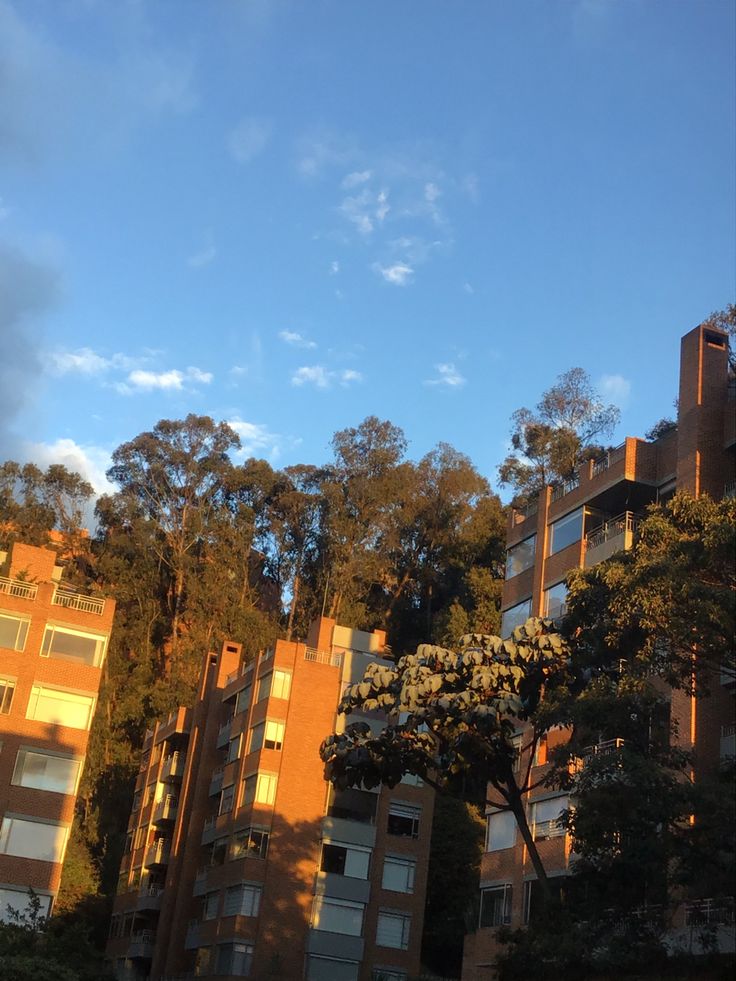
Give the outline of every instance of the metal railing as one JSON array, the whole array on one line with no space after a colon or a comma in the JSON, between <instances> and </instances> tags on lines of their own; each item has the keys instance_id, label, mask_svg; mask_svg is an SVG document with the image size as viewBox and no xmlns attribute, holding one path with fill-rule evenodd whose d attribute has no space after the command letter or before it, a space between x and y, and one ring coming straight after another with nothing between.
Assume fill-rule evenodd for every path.
<instances>
[{"instance_id":1,"label":"metal railing","mask_svg":"<svg viewBox=\"0 0 736 981\"><path fill-rule=\"evenodd\" d=\"M307 647L304 654L304 659L307 661L338 667L342 665L343 656L341 653L323 652Z\"/></svg>"},{"instance_id":2,"label":"metal railing","mask_svg":"<svg viewBox=\"0 0 736 981\"><path fill-rule=\"evenodd\" d=\"M551 500L553 503L560 499L580 486L580 477L579 473L575 473L567 480L554 486L553 488Z\"/></svg>"},{"instance_id":3,"label":"metal railing","mask_svg":"<svg viewBox=\"0 0 736 981\"><path fill-rule=\"evenodd\" d=\"M156 935L154 931L148 930L143 930L133 933L130 938L131 943L148 944L155 944Z\"/></svg>"},{"instance_id":4,"label":"metal railing","mask_svg":"<svg viewBox=\"0 0 736 981\"><path fill-rule=\"evenodd\" d=\"M625 442L617 447L609 451L601 457L594 461L592 471L592 476L594 477L605 471L612 465L625 457Z\"/></svg>"},{"instance_id":5,"label":"metal railing","mask_svg":"<svg viewBox=\"0 0 736 981\"><path fill-rule=\"evenodd\" d=\"M159 840L150 847L147 851L145 861L146 865L157 864L163 864L168 862L170 851L169 841L165 841Z\"/></svg>"},{"instance_id":6,"label":"metal railing","mask_svg":"<svg viewBox=\"0 0 736 981\"><path fill-rule=\"evenodd\" d=\"M51 600L51 605L58 605L67 608L100 615L104 613L105 600L98 597L87 596L68 590L56 589Z\"/></svg>"},{"instance_id":7,"label":"metal railing","mask_svg":"<svg viewBox=\"0 0 736 981\"><path fill-rule=\"evenodd\" d=\"M31 599L35 599L37 594L37 585L19 580L12 579L4 577L0 577L0 592L18 598Z\"/></svg>"},{"instance_id":8,"label":"metal railing","mask_svg":"<svg viewBox=\"0 0 736 981\"><path fill-rule=\"evenodd\" d=\"M586 534L585 543L587 549L591 549L599 546L614 538L622 536L627 532L633 533L638 529L639 517L634 512L626 511L606 521Z\"/></svg>"},{"instance_id":9,"label":"metal railing","mask_svg":"<svg viewBox=\"0 0 736 981\"><path fill-rule=\"evenodd\" d=\"M566 828L558 819L539 822L535 822L533 826L533 834L534 840L542 840L550 838L563 837L567 833Z\"/></svg>"},{"instance_id":10,"label":"metal railing","mask_svg":"<svg viewBox=\"0 0 736 981\"><path fill-rule=\"evenodd\" d=\"M731 723L726 725L722 725L721 730L721 738L727 738L736 736L736 723Z\"/></svg>"},{"instance_id":11,"label":"metal railing","mask_svg":"<svg viewBox=\"0 0 736 981\"><path fill-rule=\"evenodd\" d=\"M728 499L736 497L736 480L728 481L724 486L724 498Z\"/></svg>"},{"instance_id":12,"label":"metal railing","mask_svg":"<svg viewBox=\"0 0 736 981\"><path fill-rule=\"evenodd\" d=\"M696 926L710 924L732 926L734 922L734 899L730 897L718 900L711 898L685 903L685 921L687 926Z\"/></svg>"}]
</instances>

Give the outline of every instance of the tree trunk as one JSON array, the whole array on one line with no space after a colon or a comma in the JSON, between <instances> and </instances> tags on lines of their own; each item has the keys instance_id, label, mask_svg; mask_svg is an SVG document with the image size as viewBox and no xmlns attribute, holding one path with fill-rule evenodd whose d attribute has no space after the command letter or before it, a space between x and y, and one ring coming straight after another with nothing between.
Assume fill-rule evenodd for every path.
<instances>
[{"instance_id":1,"label":"tree trunk","mask_svg":"<svg viewBox=\"0 0 736 981\"><path fill-rule=\"evenodd\" d=\"M540 856L526 817L526 812L522 798L518 793L512 794L508 798L510 808L515 817L520 833L529 853L530 859L536 874L545 903L550 898L550 894L548 877Z\"/></svg>"},{"instance_id":2,"label":"tree trunk","mask_svg":"<svg viewBox=\"0 0 736 981\"><path fill-rule=\"evenodd\" d=\"M292 594L286 632L286 638L287 642L291 640L292 631L300 584L300 566L297 566L292 587Z\"/></svg>"}]
</instances>

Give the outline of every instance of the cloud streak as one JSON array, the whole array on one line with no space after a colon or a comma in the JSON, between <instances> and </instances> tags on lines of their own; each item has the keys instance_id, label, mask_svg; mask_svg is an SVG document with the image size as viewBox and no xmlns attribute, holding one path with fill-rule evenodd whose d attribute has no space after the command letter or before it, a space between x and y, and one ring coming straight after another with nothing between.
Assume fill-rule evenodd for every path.
<instances>
[{"instance_id":1,"label":"cloud streak","mask_svg":"<svg viewBox=\"0 0 736 981\"><path fill-rule=\"evenodd\" d=\"M313 365L299 367L292 375L291 384L296 387L310 386L322 390L330 389L335 383L342 387L348 387L353 384L360 383L363 379L362 374L356 370L350 369L331 370L322 365Z\"/></svg>"},{"instance_id":2,"label":"cloud streak","mask_svg":"<svg viewBox=\"0 0 736 981\"><path fill-rule=\"evenodd\" d=\"M466 380L457 368L454 363L449 362L447 363L438 363L434 366L438 374L433 378L425 380L424 384L430 386L442 387L452 389L461 387L466 384Z\"/></svg>"},{"instance_id":3,"label":"cloud streak","mask_svg":"<svg viewBox=\"0 0 736 981\"><path fill-rule=\"evenodd\" d=\"M174 369L158 372L142 369L135 369L129 373L125 382L120 382L115 385L116 390L122 394L128 395L136 393L144 393L156 391L167 392L175 392L182 391L185 387L211 383L214 377L212 373L204 371L191 365L184 371Z\"/></svg>"},{"instance_id":4,"label":"cloud streak","mask_svg":"<svg viewBox=\"0 0 736 981\"><path fill-rule=\"evenodd\" d=\"M318 346L315 342L303 337L300 333L288 330L281 330L278 335L283 342L291 346L303 349L314 349Z\"/></svg>"}]
</instances>

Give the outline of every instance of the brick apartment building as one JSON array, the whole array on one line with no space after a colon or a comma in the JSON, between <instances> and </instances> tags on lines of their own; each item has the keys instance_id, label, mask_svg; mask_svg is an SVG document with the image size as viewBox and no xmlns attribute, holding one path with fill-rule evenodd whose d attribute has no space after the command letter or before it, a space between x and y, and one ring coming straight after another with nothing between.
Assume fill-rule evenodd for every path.
<instances>
[{"instance_id":1,"label":"brick apartment building","mask_svg":"<svg viewBox=\"0 0 736 981\"><path fill-rule=\"evenodd\" d=\"M8 919L8 907L20 911L28 908L30 886L39 898L41 915L49 915L59 887L62 865L83 764L114 612L114 601L83 594L61 582L62 569L53 550L15 543L9 554L0 551L0 919Z\"/></svg>"},{"instance_id":2,"label":"brick apartment building","mask_svg":"<svg viewBox=\"0 0 736 981\"><path fill-rule=\"evenodd\" d=\"M564 613L566 597L565 576L574 567L590 567L633 545L638 520L647 504L668 499L677 489L718 499L736 492L736 395L733 379L729 379L727 335L701 324L682 338L677 426L652 443L633 437L599 459L586 462L575 479L563 485L545 487L527 509L511 511L507 535L507 567L502 599L502 636L507 636L530 616L558 617ZM466 937L462 981L476 981L491 978L495 948L495 928L505 923L517 927L528 922L535 904L535 876L511 814L488 807L486 849L482 859L479 928ZM707 699L694 700L680 691L671 693L671 715L678 722L679 742L694 753L699 769L711 767L723 756L734 754L734 694L736 678L722 674L722 686ZM549 876L565 875L569 869L570 842L556 820L568 804L567 796L539 786L529 803L529 822ZM532 772L532 783L543 775L548 750L565 737L564 731L550 732L539 748ZM615 746L600 745L596 751L615 751Z\"/></svg>"},{"instance_id":3,"label":"brick apartment building","mask_svg":"<svg viewBox=\"0 0 736 981\"><path fill-rule=\"evenodd\" d=\"M334 791L324 780L318 750L323 737L345 722L335 714L344 687L361 679L367 664L380 658L386 634L347 629L324 617L312 625L306 643L278 641L274 649L246 662L238 644L226 643L220 654L207 654L195 706L180 709L146 735L107 951L120 979L177 979L187 977L306 979L312 981L402 981L418 971L433 804L432 792L413 778L393 789ZM380 728L383 719L360 717Z\"/></svg>"}]
</instances>

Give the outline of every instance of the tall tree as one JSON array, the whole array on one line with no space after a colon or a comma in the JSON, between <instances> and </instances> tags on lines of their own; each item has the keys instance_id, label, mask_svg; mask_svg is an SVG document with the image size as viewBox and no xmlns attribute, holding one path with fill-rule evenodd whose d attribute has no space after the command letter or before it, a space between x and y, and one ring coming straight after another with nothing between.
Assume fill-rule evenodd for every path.
<instances>
[{"instance_id":1,"label":"tall tree","mask_svg":"<svg viewBox=\"0 0 736 981\"><path fill-rule=\"evenodd\" d=\"M547 483L570 479L586 450L591 451L597 443L611 435L620 417L620 412L613 404L605 405L595 391L589 375L581 368L573 368L560 375L556 384L544 392L535 410L520 408L512 414L511 451L499 468L499 483L512 487L518 499L527 499L533 496Z\"/></svg>"}]
</instances>

